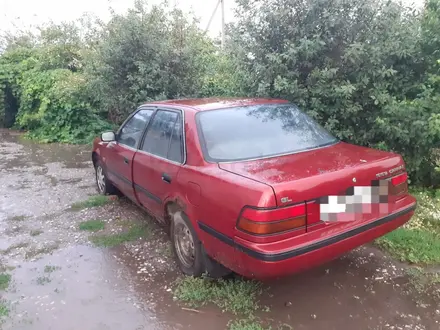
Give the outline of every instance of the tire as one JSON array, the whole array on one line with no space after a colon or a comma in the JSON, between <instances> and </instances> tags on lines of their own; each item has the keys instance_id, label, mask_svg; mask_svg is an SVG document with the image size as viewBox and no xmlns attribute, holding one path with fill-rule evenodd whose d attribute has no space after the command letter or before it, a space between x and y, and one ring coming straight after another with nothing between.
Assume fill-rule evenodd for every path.
<instances>
[{"instance_id":1,"label":"tire","mask_svg":"<svg viewBox=\"0 0 440 330\"><path fill-rule=\"evenodd\" d=\"M181 211L176 211L171 218L171 238L173 250L179 267L184 274L190 276L199 277L208 272L208 276L214 278L224 277L232 272L209 257L206 253L188 217Z\"/></svg>"},{"instance_id":2,"label":"tire","mask_svg":"<svg viewBox=\"0 0 440 330\"><path fill-rule=\"evenodd\" d=\"M95 179L97 187L99 194L104 195L110 195L117 194L117 190L115 187L109 180L106 172L100 161L98 160L95 165Z\"/></svg>"}]
</instances>

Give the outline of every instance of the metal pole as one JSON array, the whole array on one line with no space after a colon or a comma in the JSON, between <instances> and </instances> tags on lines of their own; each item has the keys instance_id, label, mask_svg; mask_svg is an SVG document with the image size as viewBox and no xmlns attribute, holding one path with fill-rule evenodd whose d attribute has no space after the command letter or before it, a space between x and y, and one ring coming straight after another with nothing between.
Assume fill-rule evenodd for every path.
<instances>
[{"instance_id":1,"label":"metal pole","mask_svg":"<svg viewBox=\"0 0 440 330\"><path fill-rule=\"evenodd\" d=\"M222 30L221 35L222 33L221 40L221 46L223 50L225 46L225 15L224 0L219 0L221 1L222 9Z\"/></svg>"}]
</instances>

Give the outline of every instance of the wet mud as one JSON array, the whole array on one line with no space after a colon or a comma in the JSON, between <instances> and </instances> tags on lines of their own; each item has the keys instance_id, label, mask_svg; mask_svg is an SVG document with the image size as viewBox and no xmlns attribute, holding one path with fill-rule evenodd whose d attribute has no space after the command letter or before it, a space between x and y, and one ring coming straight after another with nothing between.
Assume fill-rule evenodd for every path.
<instances>
[{"instance_id":1,"label":"wet mud","mask_svg":"<svg viewBox=\"0 0 440 330\"><path fill-rule=\"evenodd\" d=\"M199 308L196 313L183 308L173 295L174 282L182 276L177 270L167 234L145 213L123 198L107 205L76 211L68 210L73 203L83 201L96 193L89 146L49 145L35 144L10 131L0 131L0 268L12 276L8 290L0 291L0 301L9 309L9 315L2 317L1 329L65 330L76 329L94 330L147 329L226 329L228 322L235 317L211 305ZM408 275L407 266L397 263L373 247L365 246L337 260L307 272L284 279L263 283L264 292L260 298L260 306L268 306L268 310L257 315L263 324L269 324L276 329L440 329L440 307L435 293L415 291ZM149 234L134 241L108 248L94 246L89 239L93 233L79 230L79 223L89 220L104 221L107 234L118 233L129 224L144 224Z\"/></svg>"}]
</instances>

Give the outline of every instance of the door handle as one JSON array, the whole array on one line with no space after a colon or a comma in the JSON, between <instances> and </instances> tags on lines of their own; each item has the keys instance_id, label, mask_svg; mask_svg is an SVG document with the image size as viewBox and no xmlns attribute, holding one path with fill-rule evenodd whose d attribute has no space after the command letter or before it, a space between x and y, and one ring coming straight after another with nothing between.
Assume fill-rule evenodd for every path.
<instances>
[{"instance_id":1,"label":"door handle","mask_svg":"<svg viewBox=\"0 0 440 330\"><path fill-rule=\"evenodd\" d=\"M164 173L162 175L162 181L166 182L167 183L171 183L171 178L168 174Z\"/></svg>"},{"instance_id":2,"label":"door handle","mask_svg":"<svg viewBox=\"0 0 440 330\"><path fill-rule=\"evenodd\" d=\"M124 157L124 162L125 164L129 164L129 162L128 158Z\"/></svg>"}]
</instances>

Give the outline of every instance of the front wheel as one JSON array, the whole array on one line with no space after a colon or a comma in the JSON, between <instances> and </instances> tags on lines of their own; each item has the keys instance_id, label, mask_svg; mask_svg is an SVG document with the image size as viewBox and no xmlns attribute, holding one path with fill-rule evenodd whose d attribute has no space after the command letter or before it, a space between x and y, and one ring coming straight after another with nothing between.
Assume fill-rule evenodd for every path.
<instances>
[{"instance_id":1,"label":"front wheel","mask_svg":"<svg viewBox=\"0 0 440 330\"><path fill-rule=\"evenodd\" d=\"M197 277L201 276L203 273L207 273L209 277L217 278L225 276L232 272L218 263L207 255L190 221L182 211L177 211L172 215L171 232L171 237L173 249L180 269L186 275Z\"/></svg>"},{"instance_id":2,"label":"front wheel","mask_svg":"<svg viewBox=\"0 0 440 330\"><path fill-rule=\"evenodd\" d=\"M108 179L105 171L102 165L98 160L95 166L95 175L96 183L99 194L104 195L109 195L114 194L116 193L116 189L113 185Z\"/></svg>"}]
</instances>

